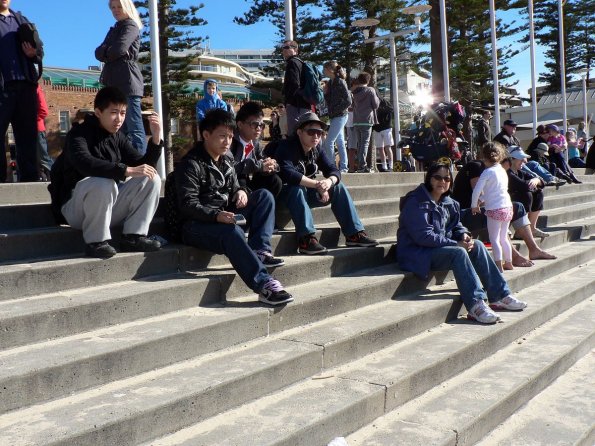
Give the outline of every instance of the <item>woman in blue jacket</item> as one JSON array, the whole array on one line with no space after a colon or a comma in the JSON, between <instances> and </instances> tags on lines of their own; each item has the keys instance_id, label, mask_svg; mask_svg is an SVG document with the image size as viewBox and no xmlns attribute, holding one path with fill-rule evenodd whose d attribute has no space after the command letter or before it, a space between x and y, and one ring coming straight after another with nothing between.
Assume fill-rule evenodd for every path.
<instances>
[{"instance_id":1,"label":"woman in blue jacket","mask_svg":"<svg viewBox=\"0 0 595 446\"><path fill-rule=\"evenodd\" d=\"M100 79L102 85L116 87L126 94L128 101L125 120L122 130L128 137L132 144L141 155L145 155L147 143L141 112L141 101L144 86L143 77L138 64L138 60L140 45L140 32L142 25L139 14L131 0L109 0L109 7L117 23L108 32L103 42L95 51L95 58L105 64Z\"/></svg>"},{"instance_id":2,"label":"woman in blue jacket","mask_svg":"<svg viewBox=\"0 0 595 446\"><path fill-rule=\"evenodd\" d=\"M458 203L450 198L452 179L448 166L441 164L433 164L429 168L425 178L425 182L406 195L400 203L399 228L397 232L397 260L402 270L412 272L421 279L427 279L431 271L452 270L464 304L468 312L468 318L479 322L488 324L497 322L501 317L492 309L518 311L526 307L526 303L518 300L513 296L505 280L481 241L472 239L469 232L460 222L460 208ZM487 296L489 307L484 303Z\"/></svg>"}]
</instances>

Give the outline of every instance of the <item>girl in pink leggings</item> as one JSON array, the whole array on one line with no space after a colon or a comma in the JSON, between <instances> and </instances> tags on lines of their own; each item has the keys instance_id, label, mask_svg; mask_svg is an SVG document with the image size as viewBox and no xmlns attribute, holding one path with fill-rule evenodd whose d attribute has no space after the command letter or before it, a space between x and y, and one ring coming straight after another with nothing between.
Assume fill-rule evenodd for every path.
<instances>
[{"instance_id":1,"label":"girl in pink leggings","mask_svg":"<svg viewBox=\"0 0 595 446\"><path fill-rule=\"evenodd\" d=\"M484 161L486 168L481 175L473 190L471 205L473 214L480 213L480 198L486 210L488 232L495 263L500 271L513 269L512 260L512 248L508 236L508 228L513 214L512 203L508 191L508 175L500 164L507 156L506 149L500 143L488 142L481 147L480 156Z\"/></svg>"}]
</instances>

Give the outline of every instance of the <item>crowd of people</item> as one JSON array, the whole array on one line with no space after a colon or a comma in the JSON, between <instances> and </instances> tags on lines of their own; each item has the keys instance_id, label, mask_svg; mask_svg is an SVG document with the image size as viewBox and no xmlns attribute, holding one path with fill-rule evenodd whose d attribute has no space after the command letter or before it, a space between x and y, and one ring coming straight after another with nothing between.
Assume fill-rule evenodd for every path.
<instances>
[{"instance_id":1,"label":"crowd of people","mask_svg":"<svg viewBox=\"0 0 595 446\"><path fill-rule=\"evenodd\" d=\"M346 246L373 247L379 244L367 234L342 176L346 171L370 172L367 152L373 129L387 166L392 157L390 127L380 129L376 111L381 104L366 73L360 73L349 91L342 66L331 60L324 68L329 80L324 94L330 121L328 125L314 112L304 92L304 62L298 56L298 43L286 40L281 48L287 64L284 87L284 103L278 106L271 124L273 141L264 148L261 141L265 125L262 105L247 101L236 112L220 97L216 80L205 80L205 96L196 106L199 140L174 168L170 185L180 220L180 238L183 243L226 256L241 279L267 305L283 305L294 299L268 269L284 266L284 260L274 256L272 242L276 208L279 203L287 208L295 225L297 252L307 255L324 255L328 249L318 241L312 208L329 206L345 237ZM451 166L436 163L428 167L424 182L401 199L396 259L401 268L425 280L431 271L452 269L470 318L482 323L494 323L501 318L494 310L521 310L527 306L512 294L502 273L509 269L532 266L535 259L556 259L536 244L535 239L550 235L537 227L545 186L579 182L562 152L582 148L576 133L564 137L555 125L541 126L526 154L515 135L517 124L508 119L493 140L487 125L479 160L467 163L454 179ZM119 249L125 252L148 252L160 250L161 242L147 235L159 202L161 180L155 168L162 150L160 118L154 113L149 117L150 139L146 138L140 117L142 82L137 64L140 20L131 0L112 0L108 3L116 21L95 54L105 64L101 80L106 86L95 95L94 111L69 130L63 151L50 168L52 209L58 221L81 230L88 257L109 258L116 254L110 227L123 226ZM9 71L2 62L0 85L5 91L0 115L8 121L25 117L37 124L38 100L34 65L43 55L42 47L14 43L13 56L21 59L20 70ZM39 172L26 144L25 127L15 127L23 178L37 178ZM9 0L1 0L5 13L0 23L1 33L27 19L8 9ZM526 259L509 243L509 224L528 247L529 255ZM492 247L492 257L474 234L486 227ZM18 96L31 99L36 107L24 106ZM344 129L352 128L346 144ZM490 114L482 116L488 124ZM335 143L339 156L335 160Z\"/></svg>"}]
</instances>

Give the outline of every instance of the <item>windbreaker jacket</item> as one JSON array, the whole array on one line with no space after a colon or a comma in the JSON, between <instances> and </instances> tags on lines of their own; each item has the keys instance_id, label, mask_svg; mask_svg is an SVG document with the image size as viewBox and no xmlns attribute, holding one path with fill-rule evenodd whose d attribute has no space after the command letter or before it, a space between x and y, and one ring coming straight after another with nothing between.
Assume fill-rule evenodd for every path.
<instances>
[{"instance_id":1,"label":"windbreaker jacket","mask_svg":"<svg viewBox=\"0 0 595 446\"><path fill-rule=\"evenodd\" d=\"M229 206L236 192L241 189L234 167L233 159L227 154L223 155L217 164L204 148L203 142L198 142L194 148L190 151L174 169L177 200L182 220L195 220L203 222L216 222L217 214Z\"/></svg>"},{"instance_id":2,"label":"windbreaker jacket","mask_svg":"<svg viewBox=\"0 0 595 446\"><path fill-rule=\"evenodd\" d=\"M284 77L284 81L282 90L285 104L289 104L296 107L310 109L310 104L306 101L304 99L302 95L303 79L303 61L297 56L291 56L286 62L286 67Z\"/></svg>"},{"instance_id":3,"label":"windbreaker jacket","mask_svg":"<svg viewBox=\"0 0 595 446\"><path fill-rule=\"evenodd\" d=\"M218 93L219 90L217 81L213 79L207 79L203 84L203 90L204 98L197 102L196 107L196 116L197 122L202 121L209 110L217 108L232 112L230 111L230 108L226 102L219 98ZM207 91L207 83L214 83L216 86L216 91L214 95L209 94Z\"/></svg>"},{"instance_id":4,"label":"windbreaker jacket","mask_svg":"<svg viewBox=\"0 0 595 446\"><path fill-rule=\"evenodd\" d=\"M397 233L397 246L396 253L397 261L402 270L412 272L418 277L424 280L428 278L430 272L431 254L434 249L447 246L457 246L457 242L462 239L463 235L470 232L460 223L460 205L448 196L443 198L437 204L432 198L424 184L420 184L417 188L405 195L400 202L399 227Z\"/></svg>"},{"instance_id":5,"label":"windbreaker jacket","mask_svg":"<svg viewBox=\"0 0 595 446\"><path fill-rule=\"evenodd\" d=\"M376 112L380 104L380 101L374 89L367 86L359 86L353 92L353 124L361 124L363 123L371 125L379 124L378 123Z\"/></svg>"},{"instance_id":6,"label":"windbreaker jacket","mask_svg":"<svg viewBox=\"0 0 595 446\"><path fill-rule=\"evenodd\" d=\"M140 31L135 22L131 19L126 19L117 22L108 32L103 42L95 51L95 55L96 59L105 63L101 74L100 81L103 85L116 87L128 96L143 96L143 79L142 74L138 65L138 60L140 45Z\"/></svg>"},{"instance_id":7,"label":"windbreaker jacket","mask_svg":"<svg viewBox=\"0 0 595 446\"><path fill-rule=\"evenodd\" d=\"M514 135L509 135L503 130L495 136L493 140L493 141L498 142L505 146L507 148L514 145L518 146L522 146L518 138Z\"/></svg>"},{"instance_id":8,"label":"windbreaker jacket","mask_svg":"<svg viewBox=\"0 0 595 446\"><path fill-rule=\"evenodd\" d=\"M300 142L299 137L294 136L287 139L280 141L274 156L280 168L279 175L284 184L295 185L299 185L304 175L307 170L306 165L316 163L319 169L323 174L325 178L335 176L340 182L341 174L335 163L330 161L325 153L315 148L308 154L305 154Z\"/></svg>"},{"instance_id":9,"label":"windbreaker jacket","mask_svg":"<svg viewBox=\"0 0 595 446\"><path fill-rule=\"evenodd\" d=\"M338 117L347 115L348 109L352 103L351 93L350 93L345 81L339 77L335 77L335 79L329 81L327 93L325 95L325 99L328 109L328 114L330 118Z\"/></svg>"}]
</instances>

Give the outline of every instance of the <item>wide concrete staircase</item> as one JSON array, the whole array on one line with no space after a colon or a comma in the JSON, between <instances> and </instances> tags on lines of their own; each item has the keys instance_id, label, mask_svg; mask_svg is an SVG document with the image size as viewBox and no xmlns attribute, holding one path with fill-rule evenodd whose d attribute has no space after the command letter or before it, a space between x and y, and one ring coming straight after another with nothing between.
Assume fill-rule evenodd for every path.
<instances>
[{"instance_id":1,"label":"wide concrete staircase","mask_svg":"<svg viewBox=\"0 0 595 446\"><path fill-rule=\"evenodd\" d=\"M514 293L530 304L524 312L502 312L503 322L489 327L466 321L451 274L438 273L425 283L399 270L393 261L399 198L422 181L420 173L346 175L345 179L369 234L383 241L377 248L347 248L329 208L313 210L323 244L331 248L325 257L296 256L296 240L286 213L279 211L278 221L286 227L273 237L275 254L287 261L273 272L292 292L296 301L279 309L257 304L256 297L239 279L223 257L179 245L169 245L156 254L127 253L105 260L84 258L80 232L53 224L44 185L0 185L0 446L35 445L258 445L325 445L335 437L344 436L349 445L530 445L570 444L590 446L595 443L595 355L595 176L581 176L585 184L546 189L546 208L538 224L552 235L539 243L559 258L505 273ZM151 231L158 234L164 227L158 216Z\"/></svg>"}]
</instances>

